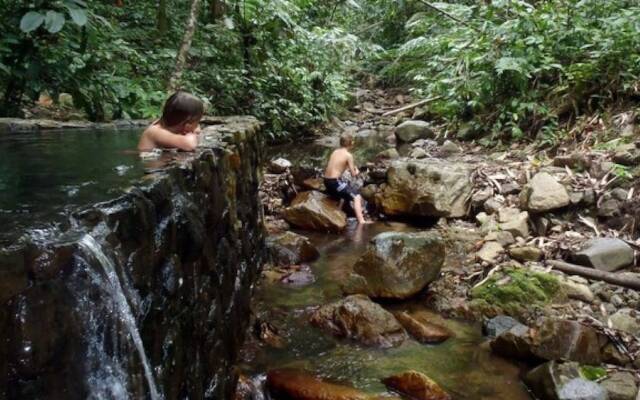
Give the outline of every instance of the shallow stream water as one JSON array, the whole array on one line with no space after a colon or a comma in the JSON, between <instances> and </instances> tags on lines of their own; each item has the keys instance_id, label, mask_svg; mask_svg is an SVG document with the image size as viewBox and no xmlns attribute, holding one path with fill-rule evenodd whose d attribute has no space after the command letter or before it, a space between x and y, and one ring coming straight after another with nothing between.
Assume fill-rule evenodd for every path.
<instances>
[{"instance_id":1,"label":"shallow stream water","mask_svg":"<svg viewBox=\"0 0 640 400\"><path fill-rule=\"evenodd\" d=\"M377 223L369 226L359 227L352 226L344 235L326 235L305 233L319 249L321 256L311 267L316 277L315 283L305 287L298 288L279 283L263 283L258 289L254 302L258 316L266 319L280 330L288 344L282 349L265 347L245 349L245 359L240 368L248 375L258 376L272 369L290 367L308 371L330 380L349 384L372 394L385 393L385 388L379 379L411 369L422 372L434 379L450 393L454 399L522 400L531 398L519 380L519 367L503 359L492 355L478 325L443 318L425 308L417 301L384 305L389 309L402 309L422 313L431 321L446 326L455 336L440 345L424 345L410 339L397 348L379 349L361 346L351 341L335 339L308 324L310 312L316 307L342 298L339 286L372 237L379 233L389 231L412 231L416 229L400 223Z\"/></svg>"},{"instance_id":2,"label":"shallow stream water","mask_svg":"<svg viewBox=\"0 0 640 400\"><path fill-rule=\"evenodd\" d=\"M367 244L376 234L389 231L415 231L419 229L401 223L381 222L366 226L358 226L352 222L344 234L326 234L298 232L308 237L320 252L321 257L310 265L316 278L315 282L305 287L295 287L280 283L261 282L254 299L254 311L259 319L267 321L277 328L286 341L284 348L278 349L252 341L243 350L243 361L239 369L259 382L269 370L280 368L294 368L310 372L328 380L353 386L371 394L389 394L380 380L391 375L409 370L416 370L426 374L437 382L457 400L527 400L532 399L519 379L520 367L491 353L487 341L482 335L480 325L443 318L425 307L419 299L408 302L383 305L390 310L409 310L423 315L428 320L447 327L455 335L440 345L424 345L410 338L397 348L381 349L362 346L352 341L334 338L309 324L309 316L316 307L343 298L340 287L355 262L364 251ZM306 145L282 146L270 149L268 158L283 157L297 164L319 167L325 163L331 151L331 146L314 143ZM384 142L384 134L370 138L357 138L354 154L360 166L389 145ZM460 257L447 257L452 262Z\"/></svg>"}]
</instances>

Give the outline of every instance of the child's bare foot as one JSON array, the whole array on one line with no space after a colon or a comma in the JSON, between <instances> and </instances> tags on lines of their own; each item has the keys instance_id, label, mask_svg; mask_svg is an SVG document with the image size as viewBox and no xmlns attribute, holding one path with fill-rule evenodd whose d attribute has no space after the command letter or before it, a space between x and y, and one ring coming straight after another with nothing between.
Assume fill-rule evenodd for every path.
<instances>
[{"instance_id":1,"label":"child's bare foot","mask_svg":"<svg viewBox=\"0 0 640 400\"><path fill-rule=\"evenodd\" d=\"M363 221L358 221L359 224L363 225L367 224L371 224L375 221L365 220L361 220Z\"/></svg>"}]
</instances>

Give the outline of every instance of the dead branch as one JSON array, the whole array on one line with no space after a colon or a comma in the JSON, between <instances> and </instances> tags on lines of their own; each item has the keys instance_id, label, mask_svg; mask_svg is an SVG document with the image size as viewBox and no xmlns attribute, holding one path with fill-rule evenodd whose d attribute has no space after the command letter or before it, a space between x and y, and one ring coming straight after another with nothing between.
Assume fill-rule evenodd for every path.
<instances>
[{"instance_id":1,"label":"dead branch","mask_svg":"<svg viewBox=\"0 0 640 400\"><path fill-rule=\"evenodd\" d=\"M596 269L579 266L558 260L548 260L547 264L560 271L567 273L605 282L616 285L637 290L640 290L640 279L621 275L616 273L601 271Z\"/></svg>"},{"instance_id":2,"label":"dead branch","mask_svg":"<svg viewBox=\"0 0 640 400\"><path fill-rule=\"evenodd\" d=\"M415 108L442 98L442 96L435 96L406 106L390 111L386 112L381 116L386 117Z\"/></svg>"}]
</instances>

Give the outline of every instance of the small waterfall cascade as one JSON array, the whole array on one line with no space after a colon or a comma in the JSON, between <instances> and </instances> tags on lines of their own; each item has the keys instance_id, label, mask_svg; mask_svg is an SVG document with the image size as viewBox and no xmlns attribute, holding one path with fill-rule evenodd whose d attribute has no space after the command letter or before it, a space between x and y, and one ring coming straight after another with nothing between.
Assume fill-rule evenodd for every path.
<instances>
[{"instance_id":1,"label":"small waterfall cascade","mask_svg":"<svg viewBox=\"0 0 640 400\"><path fill-rule=\"evenodd\" d=\"M99 263L106 278L106 290L112 298L119 318L126 328L139 355L143 368L149 391L149 396L151 400L162 400L163 398L157 387L151 366L148 360L138 328L131 308L127 300L118 276L116 270L114 262L107 256L102 247L91 235L85 235L79 242L82 249ZM99 277L100 280L104 281L104 277Z\"/></svg>"}]
</instances>

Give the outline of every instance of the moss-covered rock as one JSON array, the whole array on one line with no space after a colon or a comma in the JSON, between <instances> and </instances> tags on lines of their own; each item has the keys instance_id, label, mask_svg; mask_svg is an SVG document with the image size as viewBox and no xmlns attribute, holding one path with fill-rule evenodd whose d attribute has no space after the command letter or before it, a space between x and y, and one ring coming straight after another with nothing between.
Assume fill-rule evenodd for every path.
<instances>
[{"instance_id":1,"label":"moss-covered rock","mask_svg":"<svg viewBox=\"0 0 640 400\"><path fill-rule=\"evenodd\" d=\"M516 315L526 308L545 305L553 301L563 299L565 295L557 278L550 274L514 267L507 267L495 274L483 284L473 289L471 293L472 300L471 304L473 308L487 311L492 310L490 314L502 312L509 314Z\"/></svg>"}]
</instances>

